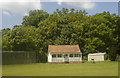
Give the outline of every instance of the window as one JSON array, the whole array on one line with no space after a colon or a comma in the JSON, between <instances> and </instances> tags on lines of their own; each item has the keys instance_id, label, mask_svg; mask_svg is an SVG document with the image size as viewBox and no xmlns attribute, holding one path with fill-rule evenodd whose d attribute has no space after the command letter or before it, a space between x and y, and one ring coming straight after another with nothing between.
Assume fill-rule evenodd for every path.
<instances>
[{"instance_id":1,"label":"window","mask_svg":"<svg viewBox=\"0 0 120 78\"><path fill-rule=\"evenodd\" d=\"M79 57L81 57L81 54L79 54Z\"/></svg>"},{"instance_id":2,"label":"window","mask_svg":"<svg viewBox=\"0 0 120 78\"><path fill-rule=\"evenodd\" d=\"M62 54L58 54L59 59L61 56L62 58Z\"/></svg>"},{"instance_id":3,"label":"window","mask_svg":"<svg viewBox=\"0 0 120 78\"><path fill-rule=\"evenodd\" d=\"M70 57L73 57L73 54L70 54Z\"/></svg>"},{"instance_id":4,"label":"window","mask_svg":"<svg viewBox=\"0 0 120 78\"><path fill-rule=\"evenodd\" d=\"M56 54L54 54L53 53L52 58L56 58Z\"/></svg>"},{"instance_id":5,"label":"window","mask_svg":"<svg viewBox=\"0 0 120 78\"><path fill-rule=\"evenodd\" d=\"M81 55L79 54L74 54L74 57L79 57Z\"/></svg>"}]
</instances>

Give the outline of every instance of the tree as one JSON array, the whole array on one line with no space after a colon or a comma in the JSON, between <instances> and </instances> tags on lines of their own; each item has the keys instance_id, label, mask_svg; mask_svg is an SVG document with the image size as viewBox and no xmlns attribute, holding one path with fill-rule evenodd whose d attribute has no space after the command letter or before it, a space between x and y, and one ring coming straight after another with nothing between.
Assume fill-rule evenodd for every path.
<instances>
[{"instance_id":1,"label":"tree","mask_svg":"<svg viewBox=\"0 0 120 78\"><path fill-rule=\"evenodd\" d=\"M109 56L112 61L116 59L116 55L118 50L120 50L119 45L120 47L120 33L119 35L120 27L120 17L114 14L109 14L111 13L107 12L98 13L94 15L87 15L87 12L84 10L75 10L74 8L70 9L64 8L60 10L58 9L51 14L46 13L45 11L39 10L34 10L29 12L29 16L25 16L23 19L23 25L19 26L16 26L12 29L4 29L3 32L3 50L15 50L34 51L34 50L38 51L39 55L41 58L41 62L46 61L47 52L48 48L48 45L76 45L76 44L80 45L80 47L84 55L85 56L86 56L90 53L102 52L106 52Z\"/></svg>"},{"instance_id":2,"label":"tree","mask_svg":"<svg viewBox=\"0 0 120 78\"><path fill-rule=\"evenodd\" d=\"M48 13L42 10L32 10L30 11L28 16L24 16L23 19L22 25L27 26L33 26L38 27L38 23L46 19L49 15Z\"/></svg>"}]
</instances>

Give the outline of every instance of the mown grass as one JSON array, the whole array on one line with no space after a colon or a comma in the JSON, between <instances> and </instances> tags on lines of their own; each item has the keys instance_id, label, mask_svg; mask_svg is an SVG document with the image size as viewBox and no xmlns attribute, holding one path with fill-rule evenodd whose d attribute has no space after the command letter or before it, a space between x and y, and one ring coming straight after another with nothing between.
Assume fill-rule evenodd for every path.
<instances>
[{"instance_id":1,"label":"mown grass","mask_svg":"<svg viewBox=\"0 0 120 78\"><path fill-rule=\"evenodd\" d=\"M96 63L87 62L79 64L56 64L42 63L30 64L26 64L10 65L3 65L3 71L2 75L5 76L117 76L118 74L118 62L104 61L106 62L94 62Z\"/></svg>"}]
</instances>

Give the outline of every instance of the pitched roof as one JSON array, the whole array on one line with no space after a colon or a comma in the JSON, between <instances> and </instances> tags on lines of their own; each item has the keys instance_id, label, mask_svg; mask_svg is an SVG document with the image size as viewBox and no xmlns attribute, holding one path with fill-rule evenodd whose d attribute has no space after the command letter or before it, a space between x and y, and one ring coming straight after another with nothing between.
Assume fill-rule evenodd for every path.
<instances>
[{"instance_id":1,"label":"pitched roof","mask_svg":"<svg viewBox=\"0 0 120 78\"><path fill-rule=\"evenodd\" d=\"M91 53L87 55L92 56L93 56L96 55L94 56L99 55L97 56L101 55L105 55L107 53Z\"/></svg>"},{"instance_id":2,"label":"pitched roof","mask_svg":"<svg viewBox=\"0 0 120 78\"><path fill-rule=\"evenodd\" d=\"M80 45L49 45L48 48L48 52L54 53L58 53L65 52L63 53L67 52L65 53L72 52L70 53L77 52L81 52L79 46Z\"/></svg>"}]
</instances>

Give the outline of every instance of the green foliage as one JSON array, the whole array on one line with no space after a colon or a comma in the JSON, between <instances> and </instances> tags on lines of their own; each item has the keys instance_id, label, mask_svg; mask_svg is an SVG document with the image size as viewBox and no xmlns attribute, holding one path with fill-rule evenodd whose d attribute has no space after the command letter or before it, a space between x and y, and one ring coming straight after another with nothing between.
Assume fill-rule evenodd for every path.
<instances>
[{"instance_id":1,"label":"green foliage","mask_svg":"<svg viewBox=\"0 0 120 78\"><path fill-rule=\"evenodd\" d=\"M26 26L33 26L38 27L38 23L41 21L45 20L49 15L48 13L42 10L32 10L30 11L28 16L24 16L23 19L23 20L22 24Z\"/></svg>"},{"instance_id":2,"label":"green foliage","mask_svg":"<svg viewBox=\"0 0 120 78\"><path fill-rule=\"evenodd\" d=\"M0 29L0 51L2 51L2 31Z\"/></svg>"},{"instance_id":3,"label":"green foliage","mask_svg":"<svg viewBox=\"0 0 120 78\"><path fill-rule=\"evenodd\" d=\"M42 62L43 63L47 61L47 56L45 52L41 51L39 51L38 56L39 62Z\"/></svg>"},{"instance_id":4,"label":"green foliage","mask_svg":"<svg viewBox=\"0 0 120 78\"><path fill-rule=\"evenodd\" d=\"M107 12L98 13L94 15L87 15L87 12L84 10L75 10L74 8L70 9L64 8L60 10L58 9L51 14L49 14L46 12L42 10L33 10L29 12L29 16L25 16L23 19L22 25L20 26L16 26L12 29L6 29L2 30L3 32L3 50L17 50L32 51L34 50L40 52L39 55L41 57L40 61L43 62L43 60L46 61L46 54L48 49L48 45L71 45L76 44L80 45L80 47L85 57L90 53L104 52L108 53L111 60L115 60L116 56L116 51L120 50L119 45L120 47L120 36L119 32L120 22L120 17L114 14L109 14L111 13Z\"/></svg>"},{"instance_id":5,"label":"green foliage","mask_svg":"<svg viewBox=\"0 0 120 78\"><path fill-rule=\"evenodd\" d=\"M8 32L7 34L3 35L3 50L7 50L20 51L31 51L36 49L34 39L35 34L34 30L35 32L35 27L30 26L30 27L29 27L20 26L16 27L9 31Z\"/></svg>"}]
</instances>

